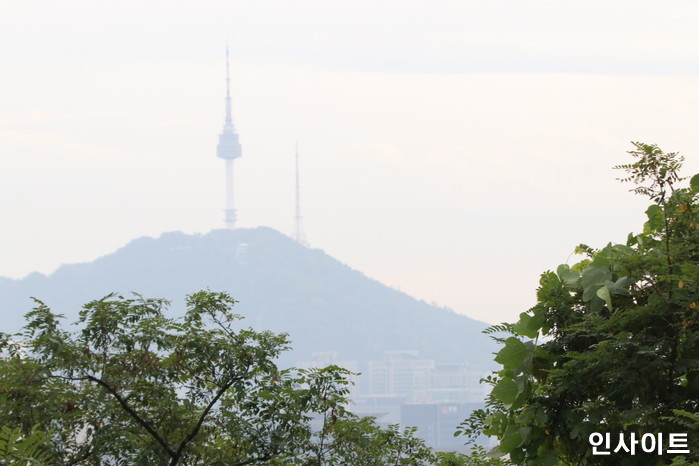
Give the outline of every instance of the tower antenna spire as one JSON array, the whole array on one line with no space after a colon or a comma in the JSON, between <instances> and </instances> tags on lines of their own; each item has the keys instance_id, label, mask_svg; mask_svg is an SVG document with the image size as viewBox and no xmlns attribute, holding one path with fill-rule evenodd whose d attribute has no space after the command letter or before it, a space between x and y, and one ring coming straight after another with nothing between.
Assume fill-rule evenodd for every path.
<instances>
[{"instance_id":1,"label":"tower antenna spire","mask_svg":"<svg viewBox=\"0 0 699 466\"><path fill-rule=\"evenodd\" d=\"M298 142L296 142L295 151L295 228L294 239L300 244L304 246L308 246L303 229L302 222L300 195L299 161Z\"/></svg>"},{"instance_id":2,"label":"tower antenna spire","mask_svg":"<svg viewBox=\"0 0 699 466\"><path fill-rule=\"evenodd\" d=\"M227 127L229 127L234 131L232 115L232 110L230 90L230 81L229 58L229 49L226 45L226 90L225 112L224 132Z\"/></svg>"},{"instance_id":3,"label":"tower antenna spire","mask_svg":"<svg viewBox=\"0 0 699 466\"><path fill-rule=\"evenodd\" d=\"M234 229L237 218L237 214L234 205L233 176L233 160L242 156L242 147L239 141L239 137L233 124L230 88L229 51L226 45L226 86L225 109L225 119L222 133L219 136L219 141L217 147L217 157L225 159L225 220L226 229Z\"/></svg>"}]
</instances>

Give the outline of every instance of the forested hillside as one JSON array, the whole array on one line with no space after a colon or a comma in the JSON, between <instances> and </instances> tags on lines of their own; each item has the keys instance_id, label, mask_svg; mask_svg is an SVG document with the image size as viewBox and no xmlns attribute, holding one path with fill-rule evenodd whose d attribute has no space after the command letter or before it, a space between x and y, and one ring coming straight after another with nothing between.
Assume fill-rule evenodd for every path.
<instances>
[{"instance_id":1,"label":"forested hillside","mask_svg":"<svg viewBox=\"0 0 699 466\"><path fill-rule=\"evenodd\" d=\"M183 309L185 294L204 289L229 292L239 302L235 309L254 328L290 333L293 350L287 357L290 362L309 359L312 352L337 351L339 359L363 361L380 358L386 350L418 349L421 356L444 362L466 362L475 367L487 367L491 364L493 347L489 339L480 333L485 324L443 308L433 306L390 288L337 261L320 250L303 247L275 230L263 227L255 229L217 230L204 235L190 235L178 232L167 233L158 238L139 238L113 253L89 263L65 265L49 276L34 273L21 280L0 279L0 307L3 311L3 332L15 332L22 326L23 315L33 307L30 295L40 299L73 322L82 304L112 292L129 296L131 292L172 300L174 310Z\"/></svg>"}]
</instances>

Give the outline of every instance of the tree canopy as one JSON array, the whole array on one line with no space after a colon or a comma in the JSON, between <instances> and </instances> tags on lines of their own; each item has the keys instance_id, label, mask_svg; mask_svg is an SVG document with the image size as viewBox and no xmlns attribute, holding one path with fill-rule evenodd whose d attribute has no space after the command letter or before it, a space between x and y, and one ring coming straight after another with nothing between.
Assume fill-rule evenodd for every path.
<instances>
[{"instance_id":1,"label":"tree canopy","mask_svg":"<svg viewBox=\"0 0 699 466\"><path fill-rule=\"evenodd\" d=\"M521 314L518 322L490 327L489 333L508 332L510 337L495 337L503 345L494 358L503 368L488 379L493 386L486 409L471 417L462 430L469 435L478 429L500 440L491 456L508 455L516 464L661 464L699 461L699 444L696 437L699 406L699 195L699 175L692 177L687 187L679 173L683 159L678 153L665 153L655 145L636 143L630 154L636 161L615 167L626 172L620 181L634 183L632 191L651 199L642 233L630 234L624 244L611 243L597 250L582 244L575 249L584 258L574 265L564 264L542 274L535 307ZM612 439L665 435L663 455L638 446L635 456L619 451L610 455L593 455L590 434L610 434ZM667 452L669 433L689 433L688 453L674 455Z\"/></svg>"},{"instance_id":2,"label":"tree canopy","mask_svg":"<svg viewBox=\"0 0 699 466\"><path fill-rule=\"evenodd\" d=\"M278 368L273 360L288 347L286 335L241 328L240 317L231 311L235 302L228 294L203 291L188 296L186 314L180 319L166 317L167 302L157 299L133 298L111 295L83 306L75 332L62 329L60 316L55 314L41 301L28 315L24 333L17 335L0 334L0 463L13 460L32 461L42 464L199 464L216 465L273 464L461 464L443 461L414 436L414 429L379 428L372 418L359 418L348 412L348 371L335 366L304 370ZM444 461L456 461L460 455L453 455Z\"/></svg>"}]
</instances>

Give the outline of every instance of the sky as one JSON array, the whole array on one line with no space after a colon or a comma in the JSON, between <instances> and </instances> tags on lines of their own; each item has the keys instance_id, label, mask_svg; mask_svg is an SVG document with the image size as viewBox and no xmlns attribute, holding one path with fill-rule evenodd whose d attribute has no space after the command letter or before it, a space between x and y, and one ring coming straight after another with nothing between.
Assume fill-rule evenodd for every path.
<instances>
[{"instance_id":1,"label":"sky","mask_svg":"<svg viewBox=\"0 0 699 466\"><path fill-rule=\"evenodd\" d=\"M533 304L540 273L577 260L571 251L582 242L598 248L641 230L647 202L628 192L611 166L630 161L631 140L649 143L686 155L685 176L699 172L699 7L692 1L353 0L146 1L6 1L0 20L0 190L2 213L0 236L0 275L19 279L34 271L49 274L62 264L91 261L141 236L157 236L170 230L201 234L223 226L224 163L214 152L223 123L226 43L230 47L233 112L244 155L235 162L235 193L240 227L270 226L290 235L294 227L294 145L299 143L303 224L309 244L384 283L419 298L487 322L513 321Z\"/></svg>"}]
</instances>

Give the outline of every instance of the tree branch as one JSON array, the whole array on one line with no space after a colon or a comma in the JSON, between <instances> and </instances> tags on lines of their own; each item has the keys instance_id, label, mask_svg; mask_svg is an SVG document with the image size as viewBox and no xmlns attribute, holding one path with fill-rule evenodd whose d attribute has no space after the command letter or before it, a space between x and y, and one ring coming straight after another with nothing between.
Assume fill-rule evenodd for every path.
<instances>
[{"instance_id":1,"label":"tree branch","mask_svg":"<svg viewBox=\"0 0 699 466\"><path fill-rule=\"evenodd\" d=\"M192 431L181 442L176 452L174 452L170 464L172 465L176 465L185 447L198 433L205 419L213 407L224 393L232 386L236 379L234 378L230 380L222 387L219 390L206 407L200 416L196 425Z\"/></svg>"},{"instance_id":2,"label":"tree branch","mask_svg":"<svg viewBox=\"0 0 699 466\"><path fill-rule=\"evenodd\" d=\"M140 417L133 408L129 406L125 399L110 385L101 379L98 378L91 375L87 375L83 377L76 377L66 378L68 377L54 376L60 378L65 378L73 380L87 380L96 383L106 389L119 403L124 410L156 440L171 457L175 455L175 453L167 443L147 421Z\"/></svg>"}]
</instances>

